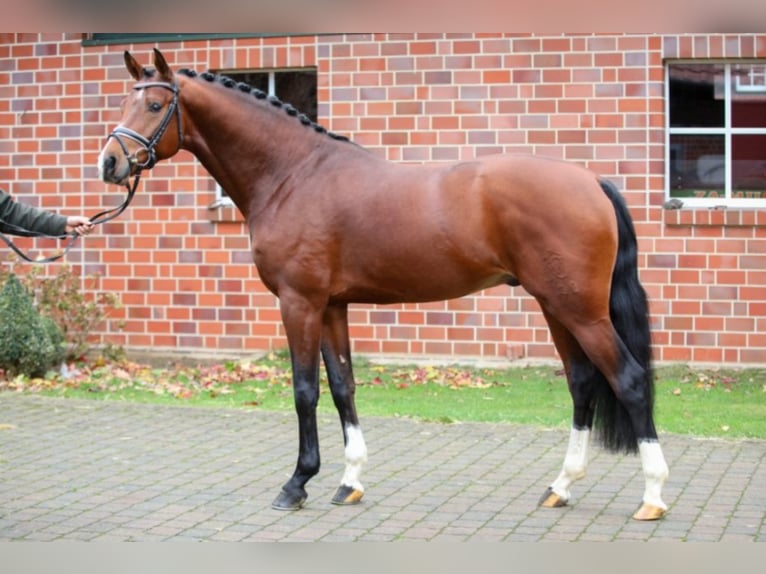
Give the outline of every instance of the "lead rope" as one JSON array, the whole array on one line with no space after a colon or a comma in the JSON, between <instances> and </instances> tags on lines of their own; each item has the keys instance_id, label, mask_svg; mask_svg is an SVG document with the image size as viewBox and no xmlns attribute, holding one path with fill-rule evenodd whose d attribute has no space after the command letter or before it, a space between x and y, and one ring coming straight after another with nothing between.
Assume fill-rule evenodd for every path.
<instances>
[{"instance_id":1,"label":"lead rope","mask_svg":"<svg viewBox=\"0 0 766 574\"><path fill-rule=\"evenodd\" d=\"M0 239L22 259L31 263L47 263L55 261L65 256L72 248L80 236L74 231L61 235L49 235L30 231L8 223L3 223L4 228L12 230L16 234L27 237L38 237L56 239L64 239L69 238L68 242L61 252L55 255L42 258L33 258L16 246L10 238L0 231ZM134 177L133 184L126 183L127 194L125 199L121 205L101 212L89 218L89 221L95 225L99 225L107 222L119 216L128 207L132 200L139 183L141 175L140 169Z\"/></svg>"}]
</instances>

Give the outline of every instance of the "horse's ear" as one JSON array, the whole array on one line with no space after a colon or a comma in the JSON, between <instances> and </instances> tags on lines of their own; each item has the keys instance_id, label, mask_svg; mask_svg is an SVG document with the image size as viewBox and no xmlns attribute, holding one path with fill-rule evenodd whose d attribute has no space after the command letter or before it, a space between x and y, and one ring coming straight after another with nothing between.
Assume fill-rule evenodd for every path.
<instances>
[{"instance_id":1,"label":"horse's ear","mask_svg":"<svg viewBox=\"0 0 766 574\"><path fill-rule=\"evenodd\" d=\"M127 68L132 77L137 81L140 81L143 77L143 68L127 50L124 53L124 60Z\"/></svg>"},{"instance_id":2,"label":"horse's ear","mask_svg":"<svg viewBox=\"0 0 766 574\"><path fill-rule=\"evenodd\" d=\"M173 76L172 72L169 67L164 57L160 51L156 48L154 48L154 64L157 71L160 79L170 82L172 82Z\"/></svg>"}]
</instances>

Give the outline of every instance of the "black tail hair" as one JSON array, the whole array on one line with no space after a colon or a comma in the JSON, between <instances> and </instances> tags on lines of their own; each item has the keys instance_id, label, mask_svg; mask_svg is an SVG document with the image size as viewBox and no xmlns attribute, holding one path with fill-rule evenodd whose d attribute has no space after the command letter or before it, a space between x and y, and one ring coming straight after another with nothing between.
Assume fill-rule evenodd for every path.
<instances>
[{"instance_id":1,"label":"black tail hair","mask_svg":"<svg viewBox=\"0 0 766 574\"><path fill-rule=\"evenodd\" d=\"M624 199L614 184L606 180L600 180L601 187L613 204L618 224L618 250L612 278L610 301L610 317L616 332L617 342L621 352L623 361L630 361L632 357L641 369L648 407L652 413L654 400L654 378L652 366L651 338L647 296L638 278L638 252L636 234L630 214ZM602 384L595 385L594 403L595 409L594 427L597 439L609 450L616 452L637 452L638 440L630 416L625 408L617 399L610 385L604 379Z\"/></svg>"}]
</instances>

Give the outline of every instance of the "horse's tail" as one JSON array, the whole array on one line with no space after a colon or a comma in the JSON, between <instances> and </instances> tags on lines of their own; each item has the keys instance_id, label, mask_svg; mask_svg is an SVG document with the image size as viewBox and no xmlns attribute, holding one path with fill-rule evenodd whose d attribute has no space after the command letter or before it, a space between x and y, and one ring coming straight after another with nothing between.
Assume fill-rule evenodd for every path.
<instances>
[{"instance_id":1,"label":"horse's tail","mask_svg":"<svg viewBox=\"0 0 766 574\"><path fill-rule=\"evenodd\" d=\"M638 278L638 251L636 235L632 220L624 199L614 184L606 180L600 180L601 187L613 204L618 224L618 250L612 277L610 301L610 316L618 339L617 343L623 360L630 360L624 355L627 350L643 371L639 383L645 386L644 395L648 402L647 407L652 413L654 396L654 377L652 369L651 339L647 296ZM639 446L634 428L627 410L617 399L611 387L606 383L596 385L594 426L597 437L607 449L614 451L635 452Z\"/></svg>"}]
</instances>

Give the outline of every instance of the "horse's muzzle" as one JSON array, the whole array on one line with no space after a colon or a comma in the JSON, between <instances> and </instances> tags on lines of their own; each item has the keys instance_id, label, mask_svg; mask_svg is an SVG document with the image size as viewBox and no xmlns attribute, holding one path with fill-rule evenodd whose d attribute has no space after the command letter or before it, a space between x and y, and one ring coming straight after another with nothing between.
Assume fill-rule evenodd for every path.
<instances>
[{"instance_id":1,"label":"horse's muzzle","mask_svg":"<svg viewBox=\"0 0 766 574\"><path fill-rule=\"evenodd\" d=\"M99 160L99 175L101 180L106 183L122 185L127 181L131 173L131 164L123 158L117 156L104 150Z\"/></svg>"}]
</instances>

